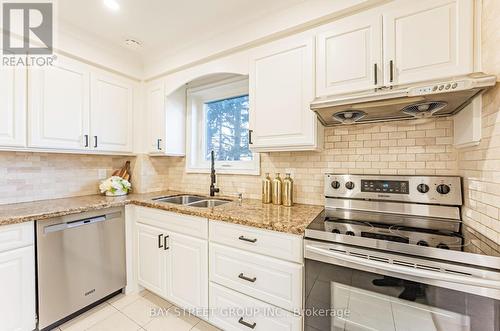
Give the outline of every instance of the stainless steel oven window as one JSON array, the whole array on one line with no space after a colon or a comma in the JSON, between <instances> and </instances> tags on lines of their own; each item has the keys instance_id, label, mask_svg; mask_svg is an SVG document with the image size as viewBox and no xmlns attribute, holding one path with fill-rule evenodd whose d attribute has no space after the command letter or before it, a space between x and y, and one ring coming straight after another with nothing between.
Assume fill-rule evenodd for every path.
<instances>
[{"instance_id":1,"label":"stainless steel oven window","mask_svg":"<svg viewBox=\"0 0 500 331\"><path fill-rule=\"evenodd\" d=\"M305 331L328 330L351 330L408 331L412 330L425 331L498 331L500 327L500 301L472 294L371 272L364 271L333 264L306 259L306 282L305 286L306 296Z\"/></svg>"}]
</instances>

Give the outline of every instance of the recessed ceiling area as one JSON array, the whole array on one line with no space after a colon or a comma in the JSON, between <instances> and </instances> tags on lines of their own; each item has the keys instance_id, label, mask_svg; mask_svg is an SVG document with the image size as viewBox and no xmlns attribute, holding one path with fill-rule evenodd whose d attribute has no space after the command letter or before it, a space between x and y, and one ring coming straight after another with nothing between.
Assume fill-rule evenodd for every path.
<instances>
[{"instance_id":1,"label":"recessed ceiling area","mask_svg":"<svg viewBox=\"0 0 500 331\"><path fill-rule=\"evenodd\" d=\"M140 42L141 46L132 49L144 57L152 52L169 54L193 45L200 41L216 37L241 25L248 24L268 15L307 0L175 0L114 0L120 8L111 9L103 0L64 0L58 2L58 16L62 26L69 25L98 36L110 43L125 47L125 40L132 39Z\"/></svg>"}]
</instances>

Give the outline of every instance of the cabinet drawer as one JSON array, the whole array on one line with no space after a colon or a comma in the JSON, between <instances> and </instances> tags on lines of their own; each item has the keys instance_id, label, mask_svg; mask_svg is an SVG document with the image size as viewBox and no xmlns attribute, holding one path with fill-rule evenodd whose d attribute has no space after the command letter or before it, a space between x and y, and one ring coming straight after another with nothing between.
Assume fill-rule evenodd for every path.
<instances>
[{"instance_id":1,"label":"cabinet drawer","mask_svg":"<svg viewBox=\"0 0 500 331\"><path fill-rule=\"evenodd\" d=\"M146 224L152 226L162 228L168 231L173 231L178 233L201 238L206 240L208 237L208 219L194 216L190 216L151 208L140 207L136 207L135 218L138 223Z\"/></svg>"},{"instance_id":2,"label":"cabinet drawer","mask_svg":"<svg viewBox=\"0 0 500 331\"><path fill-rule=\"evenodd\" d=\"M291 311L298 310L302 308L302 275L303 269L302 265L283 261L268 257L255 254L232 248L212 243L210 245L210 280L250 296Z\"/></svg>"},{"instance_id":3,"label":"cabinet drawer","mask_svg":"<svg viewBox=\"0 0 500 331\"><path fill-rule=\"evenodd\" d=\"M248 331L252 330L257 331L300 331L302 328L302 320L301 316L293 314L281 309L252 298L211 282L210 285L210 302L211 314L209 319L211 323L224 330L228 331L235 330Z\"/></svg>"},{"instance_id":4,"label":"cabinet drawer","mask_svg":"<svg viewBox=\"0 0 500 331\"><path fill-rule=\"evenodd\" d=\"M215 221L210 221L209 225L210 233L210 241L246 250L255 253L262 254L299 263L303 263L303 240L301 236L254 228L246 226L238 225Z\"/></svg>"},{"instance_id":5,"label":"cabinet drawer","mask_svg":"<svg viewBox=\"0 0 500 331\"><path fill-rule=\"evenodd\" d=\"M34 222L25 222L27 223L16 224L10 225L0 226L0 252L1 252L21 247L32 245L34 244Z\"/></svg>"}]
</instances>

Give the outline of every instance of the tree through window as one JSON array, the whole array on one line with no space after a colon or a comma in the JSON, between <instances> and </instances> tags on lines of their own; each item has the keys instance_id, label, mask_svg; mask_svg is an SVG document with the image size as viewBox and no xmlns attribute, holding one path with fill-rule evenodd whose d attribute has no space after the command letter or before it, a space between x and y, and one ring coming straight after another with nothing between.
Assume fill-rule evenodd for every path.
<instances>
[{"instance_id":1,"label":"tree through window","mask_svg":"<svg viewBox=\"0 0 500 331\"><path fill-rule=\"evenodd\" d=\"M249 148L249 108L248 95L243 95L220 100L208 102L204 104L205 118L205 136L206 140L205 157L206 161L210 159L210 152L214 149L216 161L250 161L254 158Z\"/></svg>"}]
</instances>

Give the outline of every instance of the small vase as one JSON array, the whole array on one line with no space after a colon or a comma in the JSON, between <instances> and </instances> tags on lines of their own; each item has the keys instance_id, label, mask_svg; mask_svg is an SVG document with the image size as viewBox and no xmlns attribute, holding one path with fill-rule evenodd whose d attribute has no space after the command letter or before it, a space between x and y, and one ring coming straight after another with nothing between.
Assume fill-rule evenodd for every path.
<instances>
[{"instance_id":1,"label":"small vase","mask_svg":"<svg viewBox=\"0 0 500 331\"><path fill-rule=\"evenodd\" d=\"M114 193L110 191L106 191L105 195L110 197L119 196L123 196L128 194L128 192L123 190L116 190Z\"/></svg>"}]
</instances>

